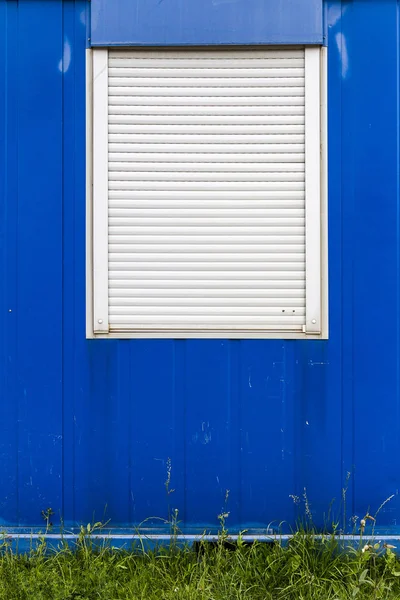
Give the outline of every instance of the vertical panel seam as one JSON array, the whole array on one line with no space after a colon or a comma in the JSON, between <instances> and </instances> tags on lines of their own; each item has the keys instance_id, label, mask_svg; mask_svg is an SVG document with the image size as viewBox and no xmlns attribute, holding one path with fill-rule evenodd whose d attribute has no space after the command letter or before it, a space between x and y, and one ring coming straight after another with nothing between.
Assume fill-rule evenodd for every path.
<instances>
[{"instance_id":1,"label":"vertical panel seam","mask_svg":"<svg viewBox=\"0 0 400 600\"><path fill-rule=\"evenodd\" d=\"M18 78L17 80L16 107L16 187L16 208L15 241L14 243L16 272L15 277L15 289L16 309L18 304L18 293L19 249L18 238L19 210L19 129L19 107ZM16 499L17 519L18 525L20 522L19 477L20 477L19 458L20 433L19 431L20 415L20 403L17 398L17 417L16 446L17 457L16 458L16 478L17 482ZM17 376L16 367L18 363L19 349L19 315L17 309L15 320L15 365L13 369L13 380L14 394L16 389ZM18 0L15 7L16 15L16 37L17 41L16 58L17 68L19 65L19 6ZM8 50L8 26L7 28L7 52ZM6 199L9 201L9 197Z\"/></svg>"},{"instance_id":2,"label":"vertical panel seam","mask_svg":"<svg viewBox=\"0 0 400 600\"><path fill-rule=\"evenodd\" d=\"M64 296L65 284L65 233L64 229L65 221L65 190L64 188L65 178L64 174L65 170L65 153L64 149L65 145L65 104L64 100L65 90L64 86L65 80L64 50L65 38L64 3L62 0L61 11L61 94L61 156L62 167L61 172L61 199L62 204L61 219L61 252L62 258L61 281L61 308L62 320L61 329L62 327L61 337L62 341L61 346L61 413L62 445L61 468L62 475L61 488L61 514L63 520L65 511L65 300Z\"/></svg>"},{"instance_id":3,"label":"vertical panel seam","mask_svg":"<svg viewBox=\"0 0 400 600\"><path fill-rule=\"evenodd\" d=\"M400 327L400 316L399 312L400 298L400 207L400 125L400 75L399 71L400 65L400 45L399 29L400 25L399 18L399 0L396 0L396 75L397 79L396 84L396 97L397 117L396 130L397 134L396 143L396 156L397 154L396 166L397 170L396 175L396 226L396 251L397 273L396 281L397 283L397 324L396 339L397 357L396 380L396 393L397 425L399 424L400 418ZM399 434L397 434L397 446L399 451Z\"/></svg>"}]
</instances>

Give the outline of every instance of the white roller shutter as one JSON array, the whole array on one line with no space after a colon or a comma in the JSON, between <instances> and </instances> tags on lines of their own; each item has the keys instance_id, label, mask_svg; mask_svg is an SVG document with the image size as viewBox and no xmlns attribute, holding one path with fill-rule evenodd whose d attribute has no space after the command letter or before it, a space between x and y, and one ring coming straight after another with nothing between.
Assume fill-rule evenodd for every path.
<instances>
[{"instance_id":1,"label":"white roller shutter","mask_svg":"<svg viewBox=\"0 0 400 600\"><path fill-rule=\"evenodd\" d=\"M135 332L142 336L149 332L195 336L200 332L231 334L307 332L320 333L320 273L307 272L306 252L319 251L319 216L306 226L306 176L315 177L318 181L307 184L311 196L309 212L319 208L319 62L313 67L318 96L306 105L307 62L304 48L256 50L100 50L94 52L94 332ZM314 314L307 315L307 285L312 289Z\"/></svg>"}]
</instances>

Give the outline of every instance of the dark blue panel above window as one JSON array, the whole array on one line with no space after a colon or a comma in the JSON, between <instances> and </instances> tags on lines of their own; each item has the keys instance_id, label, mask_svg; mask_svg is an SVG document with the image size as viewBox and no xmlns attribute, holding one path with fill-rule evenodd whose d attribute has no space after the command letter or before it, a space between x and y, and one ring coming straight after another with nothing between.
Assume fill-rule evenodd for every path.
<instances>
[{"instance_id":1,"label":"dark blue panel above window","mask_svg":"<svg viewBox=\"0 0 400 600\"><path fill-rule=\"evenodd\" d=\"M225 44L323 44L323 19L322 0L91 0L91 45L96 46L149 45L200 45Z\"/></svg>"}]
</instances>

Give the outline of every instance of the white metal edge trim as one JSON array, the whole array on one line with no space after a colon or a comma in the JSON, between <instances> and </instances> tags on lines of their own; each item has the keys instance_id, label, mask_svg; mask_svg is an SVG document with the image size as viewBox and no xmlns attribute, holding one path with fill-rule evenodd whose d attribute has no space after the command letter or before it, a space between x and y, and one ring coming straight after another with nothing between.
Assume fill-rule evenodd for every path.
<instances>
[{"instance_id":1,"label":"white metal edge trim","mask_svg":"<svg viewBox=\"0 0 400 600\"><path fill-rule=\"evenodd\" d=\"M109 328L108 321L108 49L94 49L93 54L93 287L94 291L93 326L94 332L108 332Z\"/></svg>"},{"instance_id":2,"label":"white metal edge trim","mask_svg":"<svg viewBox=\"0 0 400 600\"><path fill-rule=\"evenodd\" d=\"M108 334L97 334L93 337L101 339L105 338L116 339L278 339L282 340L309 339L323 339L320 333L312 334L306 334L299 331L265 330L259 331L239 330L235 331L227 330L208 330L191 331L167 330L163 331L159 330L139 330L122 331L114 330Z\"/></svg>"},{"instance_id":3,"label":"white metal edge trim","mask_svg":"<svg viewBox=\"0 0 400 600\"><path fill-rule=\"evenodd\" d=\"M93 95L93 67L92 49L87 49L86 52L86 338L93 338L93 237L93 226L92 199L93 182L92 178L93 174L93 140L92 117Z\"/></svg>"},{"instance_id":4,"label":"white metal edge trim","mask_svg":"<svg viewBox=\"0 0 400 600\"><path fill-rule=\"evenodd\" d=\"M329 335L329 273L328 266L329 262L328 251L328 109L327 105L328 101L327 62L328 51L326 47L322 47L320 51L321 53L321 274L322 312L321 327L322 339L328 339Z\"/></svg>"},{"instance_id":5,"label":"white metal edge trim","mask_svg":"<svg viewBox=\"0 0 400 600\"><path fill-rule=\"evenodd\" d=\"M321 327L321 181L321 165L320 132L321 123L320 116L320 47L305 48L305 121L306 133L305 156L306 202L306 322L305 329L306 333L321 333Z\"/></svg>"}]
</instances>

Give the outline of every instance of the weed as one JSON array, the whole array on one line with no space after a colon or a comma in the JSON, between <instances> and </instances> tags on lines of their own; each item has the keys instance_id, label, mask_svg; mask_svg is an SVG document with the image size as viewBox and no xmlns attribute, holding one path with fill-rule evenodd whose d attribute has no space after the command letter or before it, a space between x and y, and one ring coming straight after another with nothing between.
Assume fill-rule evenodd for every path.
<instances>
[{"instance_id":1,"label":"weed","mask_svg":"<svg viewBox=\"0 0 400 600\"><path fill-rule=\"evenodd\" d=\"M178 548L174 542L174 530L171 531L171 545L153 551L139 547L134 551L112 549L110 543L94 543L95 536L103 527L102 523L89 524L81 528L74 548L63 543L56 551L48 548L44 539L27 554L11 553L9 541L5 536L0 543L0 600L37 600L109 600L128 599L231 600L397 600L400 596L400 563L392 545L370 541L362 546L342 551L341 538L333 533L321 535L310 527L296 530L289 544L246 543L241 536L233 544L226 525L227 512L220 514L221 533L214 546L203 540L199 541L197 549L186 546Z\"/></svg>"},{"instance_id":2,"label":"weed","mask_svg":"<svg viewBox=\"0 0 400 600\"><path fill-rule=\"evenodd\" d=\"M313 526L311 506L305 489L302 498L293 498L298 502L304 502L305 518L304 525L299 525L286 545L277 535L271 543L249 543L239 534L237 541L232 540L227 526L229 491L226 492L224 505L219 516L220 530L216 541L211 545L204 536L193 546L178 544L179 529L178 510L172 510L169 520L160 519L170 526L170 544L154 549L145 537L131 551L112 548L110 540L99 542L98 534L103 531L107 523L97 522L82 526L74 544L69 546L64 540L56 549L47 546L46 533L51 529L51 508L42 512L46 530L39 542L24 554L13 552L9 536L0 537L0 600L185 600L398 600L400 596L400 562L393 545L374 540L366 531L375 527L377 517L389 499L383 503L373 517L368 510L359 522L357 544L347 548L339 523L334 522L331 531L321 532ZM170 496L171 466L169 462L167 470L166 493Z\"/></svg>"}]
</instances>

